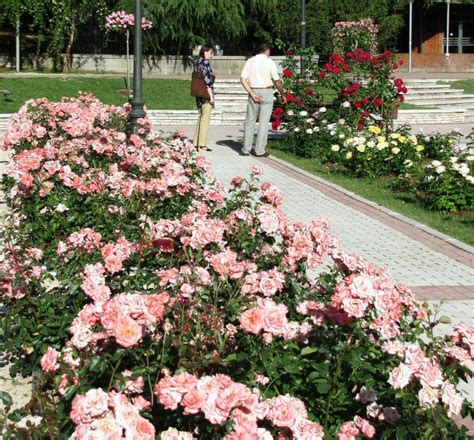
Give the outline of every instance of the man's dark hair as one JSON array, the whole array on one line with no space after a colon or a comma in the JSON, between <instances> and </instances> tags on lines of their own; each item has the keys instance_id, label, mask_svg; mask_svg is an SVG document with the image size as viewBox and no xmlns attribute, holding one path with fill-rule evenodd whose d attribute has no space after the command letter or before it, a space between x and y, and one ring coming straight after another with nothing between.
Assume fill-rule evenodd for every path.
<instances>
[{"instance_id":1,"label":"man's dark hair","mask_svg":"<svg viewBox=\"0 0 474 440\"><path fill-rule=\"evenodd\" d=\"M199 55L200 58L204 58L204 54L210 50L213 50L215 53L215 51L214 47L210 44L206 44L202 46L200 50Z\"/></svg>"},{"instance_id":2,"label":"man's dark hair","mask_svg":"<svg viewBox=\"0 0 474 440\"><path fill-rule=\"evenodd\" d=\"M268 44L264 43L261 43L256 49L255 54L259 54L263 53L268 50L271 50L271 48Z\"/></svg>"}]
</instances>

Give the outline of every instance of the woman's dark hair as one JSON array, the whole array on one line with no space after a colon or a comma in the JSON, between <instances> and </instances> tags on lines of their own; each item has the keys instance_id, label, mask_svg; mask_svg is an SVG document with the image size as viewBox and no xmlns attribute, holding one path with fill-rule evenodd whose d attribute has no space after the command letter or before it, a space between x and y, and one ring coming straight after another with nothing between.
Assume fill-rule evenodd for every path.
<instances>
[{"instance_id":1,"label":"woman's dark hair","mask_svg":"<svg viewBox=\"0 0 474 440\"><path fill-rule=\"evenodd\" d=\"M263 53L268 50L271 50L271 48L268 44L264 43L261 43L256 49L255 54L259 54Z\"/></svg>"},{"instance_id":2,"label":"woman's dark hair","mask_svg":"<svg viewBox=\"0 0 474 440\"><path fill-rule=\"evenodd\" d=\"M200 58L204 58L204 54L210 50L212 50L214 53L215 51L214 47L210 44L206 44L202 46L200 50L199 55Z\"/></svg>"}]
</instances>

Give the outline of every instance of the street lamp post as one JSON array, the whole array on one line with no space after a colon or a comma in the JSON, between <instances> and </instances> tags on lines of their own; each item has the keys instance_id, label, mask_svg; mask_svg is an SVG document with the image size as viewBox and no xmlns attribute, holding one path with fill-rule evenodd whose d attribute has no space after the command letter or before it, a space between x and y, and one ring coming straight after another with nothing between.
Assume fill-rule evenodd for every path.
<instances>
[{"instance_id":1,"label":"street lamp post","mask_svg":"<svg viewBox=\"0 0 474 440\"><path fill-rule=\"evenodd\" d=\"M301 0L301 35L300 37L301 49L304 49L306 46L306 31L305 10L305 0ZM301 55L300 60L300 66L301 74L304 74L304 64L303 55Z\"/></svg>"},{"instance_id":2,"label":"street lamp post","mask_svg":"<svg viewBox=\"0 0 474 440\"><path fill-rule=\"evenodd\" d=\"M134 23L134 55L133 78L133 95L131 103L132 107L129 117L128 126L129 124L129 134L138 133L139 126L137 121L145 116L143 95L142 88L142 0L135 0Z\"/></svg>"}]
</instances>

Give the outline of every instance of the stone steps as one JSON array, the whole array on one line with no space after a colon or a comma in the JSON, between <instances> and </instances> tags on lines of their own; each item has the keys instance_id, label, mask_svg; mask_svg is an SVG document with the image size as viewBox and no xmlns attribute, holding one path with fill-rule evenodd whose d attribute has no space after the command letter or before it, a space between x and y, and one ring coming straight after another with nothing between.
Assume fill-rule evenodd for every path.
<instances>
[{"instance_id":1,"label":"stone steps","mask_svg":"<svg viewBox=\"0 0 474 440\"><path fill-rule=\"evenodd\" d=\"M422 106L445 107L461 107L465 109L470 108L474 108L474 96L465 95L466 97L449 98L441 97L423 97L411 98L407 97L406 102L409 103Z\"/></svg>"},{"instance_id":2,"label":"stone steps","mask_svg":"<svg viewBox=\"0 0 474 440\"><path fill-rule=\"evenodd\" d=\"M469 122L469 115L464 108L459 108L455 109L428 109L398 110L398 118L395 122L398 126L406 122L417 124L450 123L458 123Z\"/></svg>"}]
</instances>

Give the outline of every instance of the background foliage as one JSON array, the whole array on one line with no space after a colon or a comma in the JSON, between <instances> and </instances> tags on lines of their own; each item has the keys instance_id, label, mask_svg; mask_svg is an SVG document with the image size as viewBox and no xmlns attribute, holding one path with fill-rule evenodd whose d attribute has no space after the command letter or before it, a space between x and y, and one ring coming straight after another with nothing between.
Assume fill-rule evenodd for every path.
<instances>
[{"instance_id":1,"label":"background foliage","mask_svg":"<svg viewBox=\"0 0 474 440\"><path fill-rule=\"evenodd\" d=\"M301 0L145 0L143 14L157 24L145 37L145 50L149 55L174 54L189 54L196 45L206 42L219 43L227 54L247 54L260 42L281 39L288 45L299 42L301 14ZM22 32L31 36L23 42L28 51L47 51L56 57L71 44L71 52L120 53L124 49L113 39L119 37L104 38L102 30L104 15L114 10L124 9L132 13L134 0L59 0L55 1L37 0L0 0L0 29L13 37L16 18L21 17ZM364 18L371 18L380 29L379 36L379 49L393 48L404 25L408 0L306 0L307 43L321 53L329 53L331 49L330 32L336 21L354 21ZM1 50L12 50L11 39L7 37ZM428 0L423 3L428 8L435 2ZM463 3L473 3L469 0Z\"/></svg>"}]
</instances>

